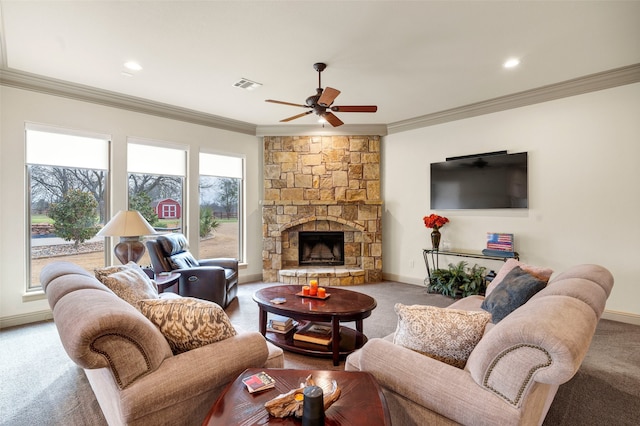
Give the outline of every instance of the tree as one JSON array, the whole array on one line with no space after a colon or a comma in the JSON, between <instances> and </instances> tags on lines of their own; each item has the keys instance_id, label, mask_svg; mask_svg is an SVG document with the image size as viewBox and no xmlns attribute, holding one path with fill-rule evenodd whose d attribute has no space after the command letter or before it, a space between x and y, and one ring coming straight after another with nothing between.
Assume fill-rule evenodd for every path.
<instances>
[{"instance_id":1,"label":"tree","mask_svg":"<svg viewBox=\"0 0 640 426\"><path fill-rule=\"evenodd\" d=\"M94 196L90 193L72 189L65 193L61 202L51 205L49 212L49 216L53 219L56 235L68 241L74 241L74 248L77 250L79 244L93 237L98 231L98 225L99 218L97 210L98 203Z\"/></svg>"},{"instance_id":2,"label":"tree","mask_svg":"<svg viewBox=\"0 0 640 426\"><path fill-rule=\"evenodd\" d=\"M89 192L93 195L99 204L99 209L100 219L104 220L104 197L106 182L106 171L102 170L68 168L62 167L35 165L29 165L31 188L31 194L32 202L43 200L48 203L56 203L60 202L68 191L74 189Z\"/></svg>"},{"instance_id":3,"label":"tree","mask_svg":"<svg viewBox=\"0 0 640 426\"><path fill-rule=\"evenodd\" d=\"M201 206L200 211L200 223L199 232L200 238L206 237L211 231L216 229L221 223L215 219L212 209Z\"/></svg>"},{"instance_id":4,"label":"tree","mask_svg":"<svg viewBox=\"0 0 640 426\"><path fill-rule=\"evenodd\" d=\"M152 201L150 196L145 192L139 192L130 196L129 205L129 209L139 211L143 217L147 220L152 227L156 227L161 224L159 219L152 205Z\"/></svg>"},{"instance_id":5,"label":"tree","mask_svg":"<svg viewBox=\"0 0 640 426\"><path fill-rule=\"evenodd\" d=\"M217 184L218 191L219 189L217 200L224 210L228 218L235 215L238 203L239 187L239 180L231 178L219 178Z\"/></svg>"}]
</instances>

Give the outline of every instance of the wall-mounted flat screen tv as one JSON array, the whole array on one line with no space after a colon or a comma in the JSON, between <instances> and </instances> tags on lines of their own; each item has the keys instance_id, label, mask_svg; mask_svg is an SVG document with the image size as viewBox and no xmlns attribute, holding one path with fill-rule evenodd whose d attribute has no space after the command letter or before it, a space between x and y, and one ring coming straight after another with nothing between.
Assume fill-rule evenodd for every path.
<instances>
[{"instance_id":1,"label":"wall-mounted flat screen tv","mask_svg":"<svg viewBox=\"0 0 640 426\"><path fill-rule=\"evenodd\" d=\"M487 209L528 208L527 152L508 154L504 150L496 153L483 154L451 158L444 162L432 163L430 172L431 182L431 210L460 209Z\"/></svg>"}]
</instances>

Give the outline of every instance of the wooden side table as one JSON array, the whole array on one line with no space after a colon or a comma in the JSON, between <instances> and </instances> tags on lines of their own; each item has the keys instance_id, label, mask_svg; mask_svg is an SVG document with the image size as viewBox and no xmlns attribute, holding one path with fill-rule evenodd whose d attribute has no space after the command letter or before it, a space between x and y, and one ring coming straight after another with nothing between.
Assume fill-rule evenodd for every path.
<instances>
[{"instance_id":1,"label":"wooden side table","mask_svg":"<svg viewBox=\"0 0 640 426\"><path fill-rule=\"evenodd\" d=\"M159 293L163 293L167 289L175 285L175 293L179 294L179 281L181 274L177 272L162 272L164 273L159 273L155 276L154 280L157 284Z\"/></svg>"},{"instance_id":2,"label":"wooden side table","mask_svg":"<svg viewBox=\"0 0 640 426\"><path fill-rule=\"evenodd\" d=\"M229 426L274 424L281 425L301 425L301 420L294 417L277 418L269 416L263 404L277 396L300 386L310 373L318 386L329 389L332 379L336 381L341 390L341 396L325 413L327 425L356 426L383 426L392 425L385 398L379 386L371 374L366 372L350 371L303 370L250 368L240 374L237 379L229 384L211 408L203 424L208 426L221 425ZM250 394L242 382L243 378L261 371L265 372L275 379L276 384L275 388Z\"/></svg>"}]
</instances>

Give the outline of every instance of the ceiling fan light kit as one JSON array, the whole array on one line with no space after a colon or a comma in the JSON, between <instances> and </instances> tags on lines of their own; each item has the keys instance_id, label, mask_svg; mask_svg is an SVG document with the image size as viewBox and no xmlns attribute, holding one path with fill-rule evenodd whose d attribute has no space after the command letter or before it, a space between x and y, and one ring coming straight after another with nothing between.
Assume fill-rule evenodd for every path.
<instances>
[{"instance_id":1,"label":"ceiling fan light kit","mask_svg":"<svg viewBox=\"0 0 640 426\"><path fill-rule=\"evenodd\" d=\"M280 120L282 122L288 122L312 113L316 114L334 127L344 124L333 112L354 112L375 113L378 107L373 105L349 106L334 106L333 102L341 92L338 90L330 87L322 88L321 79L321 73L328 66L324 63L316 63L312 66L318 73L318 87L315 95L310 96L305 100L305 104L298 104L268 99L265 101L268 102L297 107L308 108L308 111Z\"/></svg>"}]
</instances>

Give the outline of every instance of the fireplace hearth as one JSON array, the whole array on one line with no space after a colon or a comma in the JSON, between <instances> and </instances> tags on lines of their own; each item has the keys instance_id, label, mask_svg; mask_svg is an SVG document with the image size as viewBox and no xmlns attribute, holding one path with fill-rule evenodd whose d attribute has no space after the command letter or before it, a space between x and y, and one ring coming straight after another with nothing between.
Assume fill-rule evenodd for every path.
<instances>
[{"instance_id":1,"label":"fireplace hearth","mask_svg":"<svg viewBox=\"0 0 640 426\"><path fill-rule=\"evenodd\" d=\"M298 237L299 241L298 245L299 251L298 261L300 266L310 265L321 266L329 266L344 265L344 232L300 232Z\"/></svg>"}]
</instances>

